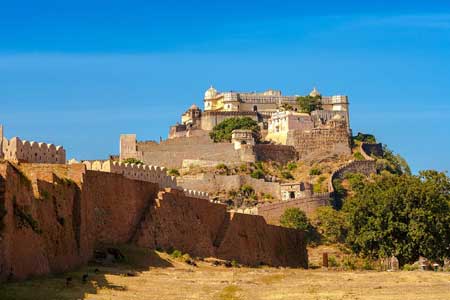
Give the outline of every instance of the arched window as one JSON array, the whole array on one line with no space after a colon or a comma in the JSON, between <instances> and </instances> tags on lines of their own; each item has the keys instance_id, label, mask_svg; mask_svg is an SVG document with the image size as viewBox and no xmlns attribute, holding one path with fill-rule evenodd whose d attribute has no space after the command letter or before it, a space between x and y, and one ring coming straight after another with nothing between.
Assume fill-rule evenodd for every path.
<instances>
[{"instance_id":1,"label":"arched window","mask_svg":"<svg viewBox=\"0 0 450 300\"><path fill-rule=\"evenodd\" d=\"M253 107L253 111L255 112L259 111L257 109L257 107L255 104Z\"/></svg>"}]
</instances>

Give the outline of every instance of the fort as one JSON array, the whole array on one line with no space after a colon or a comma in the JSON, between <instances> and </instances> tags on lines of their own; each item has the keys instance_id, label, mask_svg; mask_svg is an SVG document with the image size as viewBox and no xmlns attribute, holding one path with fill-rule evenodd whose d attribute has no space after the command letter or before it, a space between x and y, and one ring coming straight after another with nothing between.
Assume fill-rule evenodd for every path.
<instances>
[{"instance_id":1,"label":"fort","mask_svg":"<svg viewBox=\"0 0 450 300\"><path fill-rule=\"evenodd\" d=\"M278 226L281 214L289 207L301 208L309 217L319 206L329 205L334 193L333 180L353 171L369 175L377 171L372 155L380 155L381 145L361 144L359 150L364 157L362 161L351 160L351 135L348 98L344 96L323 96L314 88L307 98L320 100L320 106L310 112L302 112L298 96L283 96L280 91L272 90L260 93L219 92L211 87L205 93L203 111L194 104L181 116L181 123L170 127L168 139L159 141L138 141L135 134L121 134L119 155L106 160L67 161L64 147L51 144L24 141L17 137L9 139L3 137L3 126L0 130L0 281L10 277L21 279L31 276L70 270L89 261L98 245L130 243L149 248L176 249L197 257L216 257L252 265L266 264L276 266L307 267L306 241L303 232ZM289 163L335 159L340 157L348 162L329 172L327 191L316 190L318 183L277 178L273 176L251 176L247 173L217 174L217 165L225 170L232 169L262 168L261 163L282 167ZM248 117L257 122L262 136L258 140L250 129L237 129L232 132L230 141L214 142L208 134L225 119ZM231 208L216 198L218 192L227 193L238 191L245 186L259 195L269 196L270 202ZM201 173L189 173L192 168L201 169Z\"/></svg>"}]
</instances>

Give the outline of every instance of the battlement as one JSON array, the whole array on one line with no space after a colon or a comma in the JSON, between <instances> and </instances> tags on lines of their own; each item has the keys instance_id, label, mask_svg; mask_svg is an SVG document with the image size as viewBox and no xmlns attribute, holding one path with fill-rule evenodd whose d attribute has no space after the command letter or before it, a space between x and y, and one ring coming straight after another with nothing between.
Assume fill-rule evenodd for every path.
<instances>
[{"instance_id":1,"label":"battlement","mask_svg":"<svg viewBox=\"0 0 450 300\"><path fill-rule=\"evenodd\" d=\"M61 146L56 146L52 144L47 144L47 143L22 140L18 137L14 137L9 140L4 137L1 144L3 156L4 159L16 162L40 163L61 164L65 164L66 160L66 153L65 149Z\"/></svg>"},{"instance_id":2,"label":"battlement","mask_svg":"<svg viewBox=\"0 0 450 300\"><path fill-rule=\"evenodd\" d=\"M106 161L84 161L83 163L86 167L87 170L99 171L120 174L127 178L143 181L158 183L160 186L160 188L177 188L176 178L171 176L167 175L166 169L162 167L142 165L143 164L133 164L118 162L108 160Z\"/></svg>"}]
</instances>

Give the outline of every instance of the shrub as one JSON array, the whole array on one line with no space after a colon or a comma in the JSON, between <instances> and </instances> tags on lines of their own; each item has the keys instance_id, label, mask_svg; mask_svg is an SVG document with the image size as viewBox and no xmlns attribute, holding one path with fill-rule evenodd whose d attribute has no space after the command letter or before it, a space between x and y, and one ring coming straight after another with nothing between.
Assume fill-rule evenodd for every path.
<instances>
[{"instance_id":1,"label":"shrub","mask_svg":"<svg viewBox=\"0 0 450 300\"><path fill-rule=\"evenodd\" d=\"M310 224L308 219L305 213L301 210L297 208L287 208L284 212L280 218L280 224L284 227L307 231L310 227Z\"/></svg>"},{"instance_id":2,"label":"shrub","mask_svg":"<svg viewBox=\"0 0 450 300\"><path fill-rule=\"evenodd\" d=\"M169 169L168 171L168 175L171 176L180 176L180 174L178 170L176 169Z\"/></svg>"},{"instance_id":3,"label":"shrub","mask_svg":"<svg viewBox=\"0 0 450 300\"><path fill-rule=\"evenodd\" d=\"M249 197L255 194L255 192L252 186L246 184L240 187L242 188L240 190L242 194L246 197Z\"/></svg>"},{"instance_id":4,"label":"shrub","mask_svg":"<svg viewBox=\"0 0 450 300\"><path fill-rule=\"evenodd\" d=\"M294 177L290 172L286 171L283 171L282 170L281 175L284 179L294 179Z\"/></svg>"},{"instance_id":5,"label":"shrub","mask_svg":"<svg viewBox=\"0 0 450 300\"><path fill-rule=\"evenodd\" d=\"M252 172L250 175L251 177L256 179L260 179L264 178L265 174L261 169L257 169L253 171Z\"/></svg>"},{"instance_id":6,"label":"shrub","mask_svg":"<svg viewBox=\"0 0 450 300\"><path fill-rule=\"evenodd\" d=\"M239 167L239 171L242 172L247 172L248 170L247 164L241 164Z\"/></svg>"},{"instance_id":7,"label":"shrub","mask_svg":"<svg viewBox=\"0 0 450 300\"><path fill-rule=\"evenodd\" d=\"M257 122L249 117L244 117L242 118L229 118L216 125L213 129L209 134L211 138L215 142L222 142L226 141L230 142L232 135L232 131L238 129L245 129L252 130L256 141L260 140L260 128Z\"/></svg>"},{"instance_id":8,"label":"shrub","mask_svg":"<svg viewBox=\"0 0 450 300\"><path fill-rule=\"evenodd\" d=\"M312 168L309 173L310 176L314 176L319 175L321 174L321 170L316 168Z\"/></svg>"},{"instance_id":9,"label":"shrub","mask_svg":"<svg viewBox=\"0 0 450 300\"><path fill-rule=\"evenodd\" d=\"M406 271L414 271L419 269L419 268L418 264L406 264L403 266L403 270Z\"/></svg>"},{"instance_id":10,"label":"shrub","mask_svg":"<svg viewBox=\"0 0 450 300\"><path fill-rule=\"evenodd\" d=\"M357 258L352 255L348 256L345 256L342 261L342 266L344 269L345 270L356 270L357 268Z\"/></svg>"},{"instance_id":11,"label":"shrub","mask_svg":"<svg viewBox=\"0 0 450 300\"><path fill-rule=\"evenodd\" d=\"M173 251L170 255L171 257L176 259L182 257L183 255L181 251L177 250L173 250Z\"/></svg>"},{"instance_id":12,"label":"shrub","mask_svg":"<svg viewBox=\"0 0 450 300\"><path fill-rule=\"evenodd\" d=\"M316 209L315 213L312 219L312 225L316 228L318 232L321 236L324 242L329 243L339 243L345 241L346 231L346 226L345 216L343 212L336 210L329 206L324 206Z\"/></svg>"},{"instance_id":13,"label":"shrub","mask_svg":"<svg viewBox=\"0 0 450 300\"><path fill-rule=\"evenodd\" d=\"M329 256L328 259L328 263L329 267L339 267L340 265L337 260L335 256Z\"/></svg>"},{"instance_id":14,"label":"shrub","mask_svg":"<svg viewBox=\"0 0 450 300\"><path fill-rule=\"evenodd\" d=\"M225 164L221 163L217 165L216 164L216 169L219 173L220 174L228 174L229 169Z\"/></svg>"},{"instance_id":15,"label":"shrub","mask_svg":"<svg viewBox=\"0 0 450 300\"><path fill-rule=\"evenodd\" d=\"M297 99L298 104L301 112L308 113L308 114L315 110L321 110L322 108L321 100L321 96L319 96L313 97L308 95L306 96L299 96Z\"/></svg>"},{"instance_id":16,"label":"shrub","mask_svg":"<svg viewBox=\"0 0 450 300\"><path fill-rule=\"evenodd\" d=\"M370 134L365 134L360 132L359 131L357 135L353 137L353 141L358 141L368 143L373 143L373 144L377 143L375 136Z\"/></svg>"},{"instance_id":17,"label":"shrub","mask_svg":"<svg viewBox=\"0 0 450 300\"><path fill-rule=\"evenodd\" d=\"M134 164L138 165L142 165L145 163L140 160L135 158L128 158L123 160L122 159L122 163Z\"/></svg>"},{"instance_id":18,"label":"shrub","mask_svg":"<svg viewBox=\"0 0 450 300\"><path fill-rule=\"evenodd\" d=\"M296 163L294 162L289 162L286 166L286 168L290 171L291 171L297 168L298 167Z\"/></svg>"},{"instance_id":19,"label":"shrub","mask_svg":"<svg viewBox=\"0 0 450 300\"><path fill-rule=\"evenodd\" d=\"M358 151L356 151L353 155L356 160L365 160L364 156Z\"/></svg>"}]
</instances>

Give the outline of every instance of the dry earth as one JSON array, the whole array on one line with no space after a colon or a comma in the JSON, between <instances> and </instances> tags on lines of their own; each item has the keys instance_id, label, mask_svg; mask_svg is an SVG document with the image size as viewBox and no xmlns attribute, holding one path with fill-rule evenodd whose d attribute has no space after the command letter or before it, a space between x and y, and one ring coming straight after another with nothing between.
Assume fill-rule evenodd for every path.
<instances>
[{"instance_id":1,"label":"dry earth","mask_svg":"<svg viewBox=\"0 0 450 300\"><path fill-rule=\"evenodd\" d=\"M198 261L198 267L193 267L164 253L142 252L146 250L134 250L134 254L128 256L127 264L117 265L108 267L91 265L74 272L51 277L33 279L22 282L7 283L0 285L0 300L16 299L50 300L81 299L101 300L118 299L122 300L153 299L216 299L220 300L243 299L395 299L407 300L418 299L450 299L450 274L442 272L378 272L374 271L354 272L270 268L266 267L254 268L213 266L210 262ZM83 284L81 279L84 273L89 273L88 282ZM72 277L72 283L66 288L66 277ZM96 268L101 271L97 274L93 273Z\"/></svg>"}]
</instances>

